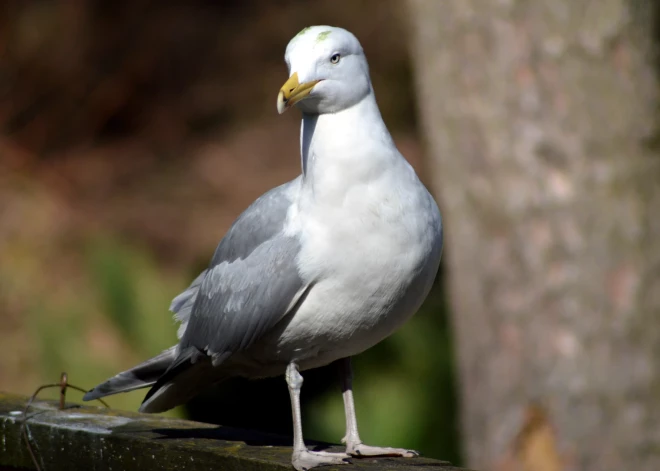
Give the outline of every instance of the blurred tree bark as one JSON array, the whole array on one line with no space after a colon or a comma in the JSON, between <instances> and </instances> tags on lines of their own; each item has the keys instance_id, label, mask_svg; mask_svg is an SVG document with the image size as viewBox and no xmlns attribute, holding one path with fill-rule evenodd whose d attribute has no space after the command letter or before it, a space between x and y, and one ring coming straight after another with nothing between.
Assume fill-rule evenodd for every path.
<instances>
[{"instance_id":1,"label":"blurred tree bark","mask_svg":"<svg viewBox=\"0 0 660 471\"><path fill-rule=\"evenodd\" d=\"M409 0L413 50L421 115L430 158L429 165L446 222L448 271L459 366L465 455L469 466L490 471L623 470L660 470L660 162L658 133L657 2L627 0Z\"/></svg>"}]
</instances>

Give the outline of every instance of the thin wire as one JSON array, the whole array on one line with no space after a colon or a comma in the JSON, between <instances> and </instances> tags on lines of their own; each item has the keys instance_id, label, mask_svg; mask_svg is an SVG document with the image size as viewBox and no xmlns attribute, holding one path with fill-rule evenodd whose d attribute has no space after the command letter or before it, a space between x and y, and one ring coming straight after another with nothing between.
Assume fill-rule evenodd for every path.
<instances>
[{"instance_id":1,"label":"thin wire","mask_svg":"<svg viewBox=\"0 0 660 471\"><path fill-rule=\"evenodd\" d=\"M68 383L68 376L66 372L61 373L60 383L47 384L39 386L27 402L23 412L23 419L21 427L21 434L37 471L42 471L42 468L39 464L30 442L27 420L28 420L28 410L37 396L42 390L55 387L60 389L60 393L59 410L63 410L65 407L66 389L71 388L85 394L86 390L74 385ZM106 402L99 398L97 400L103 404L106 408L110 408ZM41 465L44 466L43 460Z\"/></svg>"}]
</instances>

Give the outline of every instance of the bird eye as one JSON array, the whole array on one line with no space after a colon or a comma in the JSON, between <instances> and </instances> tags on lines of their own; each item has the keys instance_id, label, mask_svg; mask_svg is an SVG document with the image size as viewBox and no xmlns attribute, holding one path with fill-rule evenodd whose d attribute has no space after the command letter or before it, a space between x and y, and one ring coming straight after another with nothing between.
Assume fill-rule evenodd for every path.
<instances>
[{"instance_id":1,"label":"bird eye","mask_svg":"<svg viewBox=\"0 0 660 471\"><path fill-rule=\"evenodd\" d=\"M339 53L336 53L331 56L330 60L332 64L337 64L339 61L341 57Z\"/></svg>"}]
</instances>

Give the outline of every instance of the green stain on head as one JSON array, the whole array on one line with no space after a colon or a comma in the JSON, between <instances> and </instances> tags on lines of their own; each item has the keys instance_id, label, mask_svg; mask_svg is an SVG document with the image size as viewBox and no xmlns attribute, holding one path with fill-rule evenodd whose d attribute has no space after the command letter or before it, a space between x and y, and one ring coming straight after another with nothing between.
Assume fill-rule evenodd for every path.
<instances>
[{"instance_id":1,"label":"green stain on head","mask_svg":"<svg viewBox=\"0 0 660 471\"><path fill-rule=\"evenodd\" d=\"M309 26L304 28L294 37L297 37L302 35L306 33L311 27Z\"/></svg>"},{"instance_id":2,"label":"green stain on head","mask_svg":"<svg viewBox=\"0 0 660 471\"><path fill-rule=\"evenodd\" d=\"M316 40L317 43L322 41L325 40L332 31L322 31L324 32L319 33Z\"/></svg>"}]
</instances>

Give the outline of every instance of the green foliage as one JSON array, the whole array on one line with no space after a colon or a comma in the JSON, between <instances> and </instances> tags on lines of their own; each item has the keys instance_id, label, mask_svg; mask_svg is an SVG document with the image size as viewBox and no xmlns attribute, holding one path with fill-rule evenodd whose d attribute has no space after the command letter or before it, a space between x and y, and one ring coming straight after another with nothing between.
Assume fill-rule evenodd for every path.
<instances>
[{"instance_id":1,"label":"green foliage","mask_svg":"<svg viewBox=\"0 0 660 471\"><path fill-rule=\"evenodd\" d=\"M146 252L113 239L92 239L86 244L87 289L79 282L75 292L59 294L59 300L37 301L30 311L30 325L38 352L40 375L45 383L58 382L60 372L66 371L72 384L87 389L163 350L174 343L176 327L168 311L170 300L186 283L165 273L148 257ZM145 394L144 390L114 396L107 399L112 407L136 411ZM68 398L75 401L80 395L73 391ZM181 416L180 410L175 410L166 415ZM56 391L45 395L53 397Z\"/></svg>"},{"instance_id":2,"label":"green foliage","mask_svg":"<svg viewBox=\"0 0 660 471\"><path fill-rule=\"evenodd\" d=\"M135 323L138 316L136 301L135 282L134 278L135 274L135 252L111 240L95 240L90 243L88 249L88 261L89 271L103 306L103 311L124 336L134 346L139 345Z\"/></svg>"},{"instance_id":3,"label":"green foliage","mask_svg":"<svg viewBox=\"0 0 660 471\"><path fill-rule=\"evenodd\" d=\"M96 239L88 244L88 267L103 312L119 331L122 337L130 343L133 349L143 355L163 350L175 342L175 325L168 310L171 299L178 293L176 286L168 286L169 280L148 256L146 251L141 250L137 247L123 244L116 240ZM186 286L184 281L181 287Z\"/></svg>"}]
</instances>

